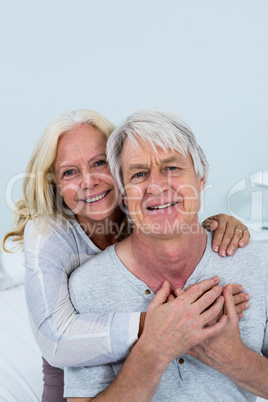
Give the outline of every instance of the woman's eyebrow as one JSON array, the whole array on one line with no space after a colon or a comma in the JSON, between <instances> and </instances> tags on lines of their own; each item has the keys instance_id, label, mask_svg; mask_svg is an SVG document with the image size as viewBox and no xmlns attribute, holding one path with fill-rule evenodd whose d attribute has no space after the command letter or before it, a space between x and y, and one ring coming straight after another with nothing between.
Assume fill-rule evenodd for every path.
<instances>
[{"instance_id":1,"label":"woman's eyebrow","mask_svg":"<svg viewBox=\"0 0 268 402\"><path fill-rule=\"evenodd\" d=\"M63 162L62 163L58 168L57 171L58 173L62 168L71 167L75 165L76 165L76 161L71 161L73 160L69 161L68 160ZM88 160L88 162L90 162L94 161L94 160L99 158L102 157L106 159L106 154L98 154L96 155L95 155Z\"/></svg>"}]
</instances>

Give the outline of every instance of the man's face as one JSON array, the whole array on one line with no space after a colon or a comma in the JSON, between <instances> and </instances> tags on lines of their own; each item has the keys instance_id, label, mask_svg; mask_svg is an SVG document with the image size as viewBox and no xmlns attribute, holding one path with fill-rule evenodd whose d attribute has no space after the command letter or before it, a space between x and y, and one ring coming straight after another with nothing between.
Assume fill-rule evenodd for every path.
<instances>
[{"instance_id":1,"label":"man's face","mask_svg":"<svg viewBox=\"0 0 268 402\"><path fill-rule=\"evenodd\" d=\"M123 175L123 180L126 193L125 203L128 207L131 219L136 227L146 234L155 235L173 236L178 233L185 233L191 231L191 223L196 222L197 215L200 207L200 203L199 192L204 188L204 179L199 179L196 177L191 157L188 155L185 157L178 152L173 152L171 149L166 152L160 148L156 151L147 143L138 138L139 147L135 147L127 140L124 145L121 157L121 163Z\"/></svg>"}]
</instances>

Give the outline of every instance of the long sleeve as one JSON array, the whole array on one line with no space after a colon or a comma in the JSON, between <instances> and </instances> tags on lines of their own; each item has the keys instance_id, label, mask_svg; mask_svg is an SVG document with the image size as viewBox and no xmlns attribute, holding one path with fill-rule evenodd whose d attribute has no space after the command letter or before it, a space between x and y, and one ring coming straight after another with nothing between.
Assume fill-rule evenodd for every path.
<instances>
[{"instance_id":1,"label":"long sleeve","mask_svg":"<svg viewBox=\"0 0 268 402\"><path fill-rule=\"evenodd\" d=\"M81 230L76 226L52 222L44 233L35 235L35 225L31 220L26 227L24 241L26 274L25 279L25 291L30 321L34 336L44 356L51 365L59 367L78 366L87 366L119 361L126 357L137 338L140 313L77 314L69 298L68 283L68 278L73 271L89 258L93 258L99 251Z\"/></svg>"}]
</instances>

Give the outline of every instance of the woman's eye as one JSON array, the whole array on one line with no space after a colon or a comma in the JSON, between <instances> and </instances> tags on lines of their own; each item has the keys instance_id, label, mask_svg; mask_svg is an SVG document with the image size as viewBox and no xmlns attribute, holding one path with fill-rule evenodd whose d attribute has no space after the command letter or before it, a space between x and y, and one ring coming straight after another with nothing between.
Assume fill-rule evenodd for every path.
<instances>
[{"instance_id":1,"label":"woman's eye","mask_svg":"<svg viewBox=\"0 0 268 402\"><path fill-rule=\"evenodd\" d=\"M66 176L64 177L68 176L71 176L74 172L74 170L73 169L69 169L63 173L63 177Z\"/></svg>"},{"instance_id":2,"label":"woman's eye","mask_svg":"<svg viewBox=\"0 0 268 402\"><path fill-rule=\"evenodd\" d=\"M101 161L97 161L96 164L98 166L100 166L104 164L107 164L107 161L105 160L99 160Z\"/></svg>"},{"instance_id":3,"label":"woman's eye","mask_svg":"<svg viewBox=\"0 0 268 402\"><path fill-rule=\"evenodd\" d=\"M105 160L99 160L95 162L94 161L93 167L103 167L107 166L107 161Z\"/></svg>"}]
</instances>

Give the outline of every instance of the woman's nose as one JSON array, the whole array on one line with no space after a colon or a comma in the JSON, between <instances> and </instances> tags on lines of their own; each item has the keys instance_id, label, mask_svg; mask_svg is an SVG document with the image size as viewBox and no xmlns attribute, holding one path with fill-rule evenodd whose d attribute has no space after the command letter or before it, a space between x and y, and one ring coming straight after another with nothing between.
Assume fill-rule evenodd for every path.
<instances>
[{"instance_id":1,"label":"woman's nose","mask_svg":"<svg viewBox=\"0 0 268 402\"><path fill-rule=\"evenodd\" d=\"M82 177L81 188L84 190L88 189L92 189L96 188L99 184L100 180L96 174L88 172L85 172Z\"/></svg>"}]
</instances>

